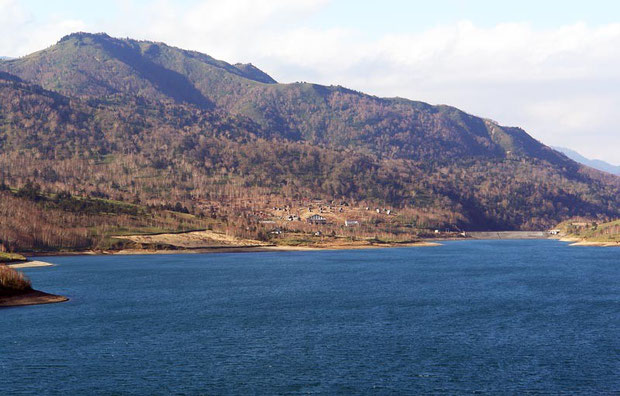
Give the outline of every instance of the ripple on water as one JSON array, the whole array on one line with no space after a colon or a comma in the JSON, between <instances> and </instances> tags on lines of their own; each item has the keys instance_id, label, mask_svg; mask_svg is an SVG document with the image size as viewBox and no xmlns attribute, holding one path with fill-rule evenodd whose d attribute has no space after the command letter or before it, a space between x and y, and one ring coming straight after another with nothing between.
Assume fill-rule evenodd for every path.
<instances>
[{"instance_id":1,"label":"ripple on water","mask_svg":"<svg viewBox=\"0 0 620 396\"><path fill-rule=\"evenodd\" d=\"M434 248L408 248L355 251L293 252L157 256L62 257L45 258L57 266L25 270L39 289L72 297L68 303L0 311L0 393L12 394L167 394L171 393L202 394L242 393L293 394L435 393L451 394L474 393L608 394L620 391L619 373L620 251L602 248L574 249L555 241L457 241Z\"/></svg>"}]
</instances>

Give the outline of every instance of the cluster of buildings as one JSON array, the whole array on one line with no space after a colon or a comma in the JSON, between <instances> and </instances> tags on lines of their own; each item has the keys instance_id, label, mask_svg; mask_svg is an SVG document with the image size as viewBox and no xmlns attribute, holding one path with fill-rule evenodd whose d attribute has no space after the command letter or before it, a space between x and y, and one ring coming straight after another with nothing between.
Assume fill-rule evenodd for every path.
<instances>
[{"instance_id":1,"label":"cluster of buildings","mask_svg":"<svg viewBox=\"0 0 620 396\"><path fill-rule=\"evenodd\" d=\"M298 212L296 213L290 205L272 206L270 213L260 212L262 219L259 223L266 224L273 224L275 227L279 222L286 221L290 222L303 221L312 225L325 225L336 221L335 219L339 218L338 222L343 221L345 227L358 227L362 224L360 220L348 219L343 218L346 214L349 203L345 201L326 201L318 199L305 201L305 208L309 213L305 215ZM391 209L376 207L378 208L365 207L365 211L372 211L384 215L392 215L393 213ZM280 228L274 228L274 233L281 233Z\"/></svg>"}]
</instances>

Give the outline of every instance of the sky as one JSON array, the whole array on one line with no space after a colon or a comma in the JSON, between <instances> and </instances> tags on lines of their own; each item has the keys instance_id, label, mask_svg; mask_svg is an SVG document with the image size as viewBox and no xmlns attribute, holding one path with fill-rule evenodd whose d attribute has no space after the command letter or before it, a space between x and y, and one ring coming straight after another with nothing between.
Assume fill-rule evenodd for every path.
<instances>
[{"instance_id":1,"label":"sky","mask_svg":"<svg viewBox=\"0 0 620 396\"><path fill-rule=\"evenodd\" d=\"M64 35L76 31L105 32L113 36L158 41L183 48L199 51L229 62L251 62L281 82L303 81L344 86L378 96L392 97L396 96L438 104L447 104L509 126L519 126L545 144L570 148L588 157L620 165L620 1L525 0L516 1L458 0L383 0L379 1L347 0L104 0L0 0L0 56L19 57L52 45Z\"/></svg>"}]
</instances>

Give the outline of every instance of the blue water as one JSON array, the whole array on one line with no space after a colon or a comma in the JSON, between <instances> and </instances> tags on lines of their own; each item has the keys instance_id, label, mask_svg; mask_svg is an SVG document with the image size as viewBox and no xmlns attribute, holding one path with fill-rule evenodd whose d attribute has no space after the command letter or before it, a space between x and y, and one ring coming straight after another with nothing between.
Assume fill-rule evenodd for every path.
<instances>
[{"instance_id":1,"label":"blue water","mask_svg":"<svg viewBox=\"0 0 620 396\"><path fill-rule=\"evenodd\" d=\"M45 258L58 266L25 270L38 289L71 297L70 303L0 309L0 394L422 394L605 394L620 393L620 249L570 247L558 241L532 241L453 241L441 247L343 251L137 256L59 257Z\"/></svg>"}]
</instances>

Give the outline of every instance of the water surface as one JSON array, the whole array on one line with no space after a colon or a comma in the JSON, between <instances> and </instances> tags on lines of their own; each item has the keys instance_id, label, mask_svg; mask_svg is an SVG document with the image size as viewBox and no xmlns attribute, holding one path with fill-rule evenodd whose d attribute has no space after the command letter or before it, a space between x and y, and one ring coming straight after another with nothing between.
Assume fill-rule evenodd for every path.
<instances>
[{"instance_id":1,"label":"water surface","mask_svg":"<svg viewBox=\"0 0 620 396\"><path fill-rule=\"evenodd\" d=\"M66 257L45 258L58 266L25 270L38 289L72 298L66 304L0 309L0 394L367 394L414 393L463 394L479 393L538 394L606 394L620 392L620 249L571 247L553 240L517 241L455 241L436 247L342 251L136 256Z\"/></svg>"}]
</instances>

